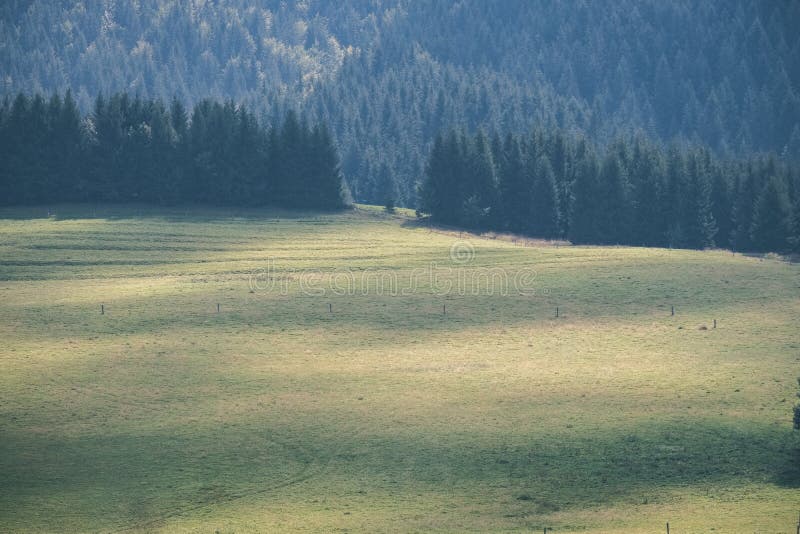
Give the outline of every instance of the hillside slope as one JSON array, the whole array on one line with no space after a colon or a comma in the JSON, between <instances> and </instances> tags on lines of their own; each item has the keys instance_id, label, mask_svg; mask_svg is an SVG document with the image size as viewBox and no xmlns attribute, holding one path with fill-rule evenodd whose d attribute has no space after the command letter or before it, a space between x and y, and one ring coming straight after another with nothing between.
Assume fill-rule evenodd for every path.
<instances>
[{"instance_id":1,"label":"hillside slope","mask_svg":"<svg viewBox=\"0 0 800 534\"><path fill-rule=\"evenodd\" d=\"M459 126L505 132L526 130L533 124L583 132L603 144L617 135L640 129L655 140L683 139L708 145L729 155L769 149L789 157L800 158L800 4L789 0L716 2L636 0L615 2L439 0L260 2L258 8L244 0L216 2L161 0L129 2L47 2L43 0L9 0L0 7L0 92L74 90L81 106L88 110L96 94L124 90L190 102L209 96L248 102L270 117L290 106L332 123L344 158L344 171L358 200L378 201L375 183L386 172L396 181L401 201L411 206L433 135L444 127Z\"/></svg>"}]
</instances>

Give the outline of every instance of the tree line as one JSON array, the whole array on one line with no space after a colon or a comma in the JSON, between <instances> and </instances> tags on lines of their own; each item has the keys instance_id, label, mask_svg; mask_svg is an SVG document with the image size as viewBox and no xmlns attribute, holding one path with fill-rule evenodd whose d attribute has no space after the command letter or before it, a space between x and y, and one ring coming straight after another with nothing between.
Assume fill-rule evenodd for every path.
<instances>
[{"instance_id":1,"label":"tree line","mask_svg":"<svg viewBox=\"0 0 800 534\"><path fill-rule=\"evenodd\" d=\"M0 95L72 90L79 109L90 112L96 95L125 91L168 101L176 95L189 106L209 95L246 103L259 116L280 116L287 107L329 126L342 155L342 171L357 201L376 203L387 175L396 190L398 205L417 206L416 186L436 134L449 128L523 133L533 124L582 133L603 148L612 139L639 131L658 143L683 142L707 146L723 157L742 157L759 151L773 151L784 159L800 161L800 2L793 0L732 0L711 3L692 0L618 0L611 2L556 0L315 0L302 2L234 0L219 2L177 0L97 1L4 0L0 6Z\"/></svg>"},{"instance_id":2,"label":"tree line","mask_svg":"<svg viewBox=\"0 0 800 534\"><path fill-rule=\"evenodd\" d=\"M163 204L270 205L295 208L334 209L343 206L345 193L335 144L325 124L309 125L291 110L273 127L263 126L246 106L206 99L199 101L189 112L178 98L167 105L158 99L144 99L124 93L97 97L91 112L82 117L71 92L64 95L55 94L47 98L39 94L30 97L21 93L0 103L0 203L7 205L88 201L127 202L131 201Z\"/></svg>"},{"instance_id":3,"label":"tree line","mask_svg":"<svg viewBox=\"0 0 800 534\"><path fill-rule=\"evenodd\" d=\"M786 252L800 248L800 169L771 155L760 155L741 160L718 159L707 148L675 145L666 148L641 138L619 139L601 150L581 136L568 136L559 131L536 130L524 135L488 136L480 131L472 137L454 130L435 139L427 164L425 179L420 188L420 209L441 223L481 230L506 231L551 239L564 239L583 244L615 244L699 249L717 247L746 251ZM391 190L384 193L390 201Z\"/></svg>"}]
</instances>

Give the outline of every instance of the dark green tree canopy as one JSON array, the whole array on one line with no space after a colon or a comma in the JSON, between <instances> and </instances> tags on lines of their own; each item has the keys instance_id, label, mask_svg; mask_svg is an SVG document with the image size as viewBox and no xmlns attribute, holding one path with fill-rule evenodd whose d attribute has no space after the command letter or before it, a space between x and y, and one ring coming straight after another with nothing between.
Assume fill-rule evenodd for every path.
<instances>
[{"instance_id":1,"label":"dark green tree canopy","mask_svg":"<svg viewBox=\"0 0 800 534\"><path fill-rule=\"evenodd\" d=\"M57 94L47 100L38 95L31 97L20 94L12 101L5 99L0 110L0 201L4 204L23 204L79 201L143 202L169 204L194 202L221 205L272 205L298 208L335 209L343 206L343 184L337 151L332 136L324 123L310 127L290 110L279 126L264 127L246 106L206 99L199 101L189 115L180 100L174 99L168 108L159 100L151 100L120 93L108 97L98 96L90 113L82 118L70 92L62 98Z\"/></svg>"},{"instance_id":2,"label":"dark green tree canopy","mask_svg":"<svg viewBox=\"0 0 800 534\"><path fill-rule=\"evenodd\" d=\"M496 134L490 142L480 131L472 140L454 132L438 137L430 156L422 191L422 210L440 222L483 230L500 230L546 238L566 238L578 244L619 244L702 249L712 247L783 252L800 246L800 168L767 155L740 160L717 159L708 149L674 145L667 150L639 136L616 141L601 150L582 137L569 137L558 131L539 129L523 137L508 133L502 142Z\"/></svg>"},{"instance_id":3,"label":"dark green tree canopy","mask_svg":"<svg viewBox=\"0 0 800 534\"><path fill-rule=\"evenodd\" d=\"M785 159L800 159L800 3L790 0L730 0L715 2L644 0L589 1L557 0L315 0L304 2L229 0L218 2L143 0L132 2L5 0L0 5L0 94L73 91L73 97L84 114L93 108L95 94L125 91L168 102L176 97L191 107L210 94L243 103L259 117L281 116L291 108L315 122L326 122L343 155L342 171L359 200L371 202L383 163L394 175L400 205L416 206L416 189L436 133L451 128L522 133L536 123L548 130L579 132L603 147L616 138L641 130L652 142L702 143L725 158L771 150ZM547 147L555 174L563 173L556 147ZM563 187L559 192L561 212L567 201Z\"/></svg>"}]
</instances>

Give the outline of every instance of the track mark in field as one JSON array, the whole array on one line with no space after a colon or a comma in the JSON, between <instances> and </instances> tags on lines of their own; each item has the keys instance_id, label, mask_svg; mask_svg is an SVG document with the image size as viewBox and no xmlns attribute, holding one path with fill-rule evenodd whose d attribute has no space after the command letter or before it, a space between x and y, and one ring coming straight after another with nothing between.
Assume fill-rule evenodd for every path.
<instances>
[{"instance_id":1,"label":"track mark in field","mask_svg":"<svg viewBox=\"0 0 800 534\"><path fill-rule=\"evenodd\" d=\"M334 455L329 455L325 461L320 462L312 455L305 451L297 455L305 465L293 475L275 483L253 490L232 493L198 504L180 507L153 518L109 531L115 533L129 532L137 530L156 528L162 525L169 519L200 510L254 496L265 494L305 482L321 474L325 471ZM298 450L298 447L271 439L269 441L287 450Z\"/></svg>"},{"instance_id":2,"label":"track mark in field","mask_svg":"<svg viewBox=\"0 0 800 534\"><path fill-rule=\"evenodd\" d=\"M280 446L287 450L300 451L295 457L306 464L297 473L276 483L256 489L223 496L199 504L181 507L148 520L140 522L111 531L112 532L126 532L163 526L166 520L196 511L258 495L262 495L305 482L321 475L329 468L332 460L340 455L344 446L327 454L325 459L321 461L309 451L297 446L273 439L267 440ZM365 428L360 427L352 430L349 434L353 436L364 433Z\"/></svg>"}]
</instances>

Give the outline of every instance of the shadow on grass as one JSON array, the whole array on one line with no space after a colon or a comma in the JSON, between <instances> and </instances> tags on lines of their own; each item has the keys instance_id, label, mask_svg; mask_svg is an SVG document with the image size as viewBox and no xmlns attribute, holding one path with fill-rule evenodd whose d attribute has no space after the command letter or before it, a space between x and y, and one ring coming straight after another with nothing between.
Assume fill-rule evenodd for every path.
<instances>
[{"instance_id":1,"label":"shadow on grass","mask_svg":"<svg viewBox=\"0 0 800 534\"><path fill-rule=\"evenodd\" d=\"M428 427L416 428L366 425L359 429L356 413L338 420L308 413L291 423L270 424L256 416L212 427L189 424L152 433L93 433L71 437L54 431L26 431L23 427L5 432L0 448L0 507L12 528L93 530L156 524L164 519L256 495L279 496L294 485L303 484L302 497L282 495L284 500L334 497L346 500L349 493L406 495L411 500L431 491L456 500L487 496L513 507L530 500L530 515L621 502L657 502L673 489L690 486L715 490L767 483L787 488L800 488L795 437L787 430L753 424L746 428L701 420L659 421L618 432L603 431L549 435L538 429L529 432L517 431L513 437L484 428L433 431Z\"/></svg>"},{"instance_id":2,"label":"shadow on grass","mask_svg":"<svg viewBox=\"0 0 800 534\"><path fill-rule=\"evenodd\" d=\"M225 207L205 205L163 206L130 203L118 204L67 204L6 207L0 208L0 220L33 220L38 219L71 220L96 219L119 220L138 218L145 220L157 219L167 222L194 222L198 223L227 222L237 219L243 219L255 221L273 221L277 219L288 219L298 222L313 222L322 217L328 217L340 214L352 213L352 209L347 208L328 211L296 210L273 207Z\"/></svg>"}]
</instances>

